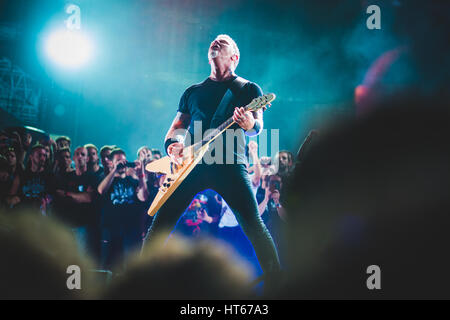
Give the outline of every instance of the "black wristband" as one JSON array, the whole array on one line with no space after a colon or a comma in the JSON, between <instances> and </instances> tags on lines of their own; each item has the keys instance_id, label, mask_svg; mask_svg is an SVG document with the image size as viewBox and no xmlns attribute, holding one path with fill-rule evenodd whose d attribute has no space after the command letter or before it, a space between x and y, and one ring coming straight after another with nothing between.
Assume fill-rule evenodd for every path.
<instances>
[{"instance_id":1,"label":"black wristband","mask_svg":"<svg viewBox=\"0 0 450 320\"><path fill-rule=\"evenodd\" d=\"M261 126L259 122L260 121L255 120L255 124L254 124L253 128L246 131L245 132L247 136L255 136L259 134L261 130Z\"/></svg>"},{"instance_id":2,"label":"black wristband","mask_svg":"<svg viewBox=\"0 0 450 320\"><path fill-rule=\"evenodd\" d=\"M165 143L165 148L166 154L168 154L168 150L167 152L169 145L172 145L170 144L175 143L180 142L176 139L170 138L166 140Z\"/></svg>"}]
</instances>

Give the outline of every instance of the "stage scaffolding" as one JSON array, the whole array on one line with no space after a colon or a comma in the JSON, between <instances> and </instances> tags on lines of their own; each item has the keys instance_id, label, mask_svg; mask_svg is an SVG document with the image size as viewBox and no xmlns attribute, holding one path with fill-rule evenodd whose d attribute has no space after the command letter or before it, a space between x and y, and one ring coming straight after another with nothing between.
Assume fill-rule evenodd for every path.
<instances>
[{"instance_id":1,"label":"stage scaffolding","mask_svg":"<svg viewBox=\"0 0 450 320\"><path fill-rule=\"evenodd\" d=\"M4 58L0 58L0 107L23 122L25 125L37 126L39 122L40 109L40 105L42 93L41 89L33 78L17 66L11 63L10 59Z\"/></svg>"}]
</instances>

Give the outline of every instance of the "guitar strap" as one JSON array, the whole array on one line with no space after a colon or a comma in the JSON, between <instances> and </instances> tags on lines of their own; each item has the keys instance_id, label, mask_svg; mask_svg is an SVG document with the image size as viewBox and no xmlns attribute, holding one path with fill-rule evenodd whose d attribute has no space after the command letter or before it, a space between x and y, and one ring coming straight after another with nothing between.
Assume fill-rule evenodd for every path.
<instances>
[{"instance_id":1,"label":"guitar strap","mask_svg":"<svg viewBox=\"0 0 450 320\"><path fill-rule=\"evenodd\" d=\"M235 99L235 103L241 92L241 90L249 81L239 76L231 82L230 88L226 91L213 116L210 124L210 128L216 128L222 122L226 120L226 116L229 112L228 108L231 104L232 100Z\"/></svg>"}]
</instances>

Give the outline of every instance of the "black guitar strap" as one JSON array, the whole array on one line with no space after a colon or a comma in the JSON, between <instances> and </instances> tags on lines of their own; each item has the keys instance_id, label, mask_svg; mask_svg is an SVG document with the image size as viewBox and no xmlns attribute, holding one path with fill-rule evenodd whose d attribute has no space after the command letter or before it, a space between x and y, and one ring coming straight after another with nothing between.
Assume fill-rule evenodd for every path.
<instances>
[{"instance_id":1,"label":"black guitar strap","mask_svg":"<svg viewBox=\"0 0 450 320\"><path fill-rule=\"evenodd\" d=\"M238 76L231 84L230 88L233 92L233 94L237 95L240 91L249 81L243 78Z\"/></svg>"},{"instance_id":2,"label":"black guitar strap","mask_svg":"<svg viewBox=\"0 0 450 320\"><path fill-rule=\"evenodd\" d=\"M210 124L210 128L215 128L221 124L221 122L226 121L226 116L229 112L228 108L229 108L233 99L235 99L235 103L242 89L249 81L243 78L238 76L234 81L233 79L229 89L225 93L213 116Z\"/></svg>"}]
</instances>

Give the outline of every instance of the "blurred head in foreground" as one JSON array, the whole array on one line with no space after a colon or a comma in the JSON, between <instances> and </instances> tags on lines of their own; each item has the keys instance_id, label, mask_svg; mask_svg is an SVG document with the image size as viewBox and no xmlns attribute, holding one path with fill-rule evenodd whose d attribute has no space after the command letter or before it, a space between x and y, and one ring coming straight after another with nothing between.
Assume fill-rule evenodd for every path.
<instances>
[{"instance_id":1,"label":"blurred head in foreground","mask_svg":"<svg viewBox=\"0 0 450 320\"><path fill-rule=\"evenodd\" d=\"M287 206L289 223L290 261L289 284L284 297L303 298L450 298L448 288L450 284L450 258L448 254L450 243L450 150L448 138L450 134L450 112L447 101L412 96L383 101L384 106L351 123L329 130L323 137L308 153L296 169L288 187ZM367 285L374 272L369 270L373 264L380 268L381 290L369 290Z\"/></svg>"},{"instance_id":2,"label":"blurred head in foreground","mask_svg":"<svg viewBox=\"0 0 450 320\"><path fill-rule=\"evenodd\" d=\"M211 239L193 242L187 239L172 235L166 246L162 244L167 235L154 242L153 246L145 248L143 253L130 260L126 274L121 278L116 279L110 290L104 297L114 299L236 299L250 297L250 273L247 265L236 257L227 247Z\"/></svg>"},{"instance_id":3,"label":"blurred head in foreground","mask_svg":"<svg viewBox=\"0 0 450 320\"><path fill-rule=\"evenodd\" d=\"M76 244L70 231L48 218L36 217L36 215L24 213L14 217L0 212L0 299L72 299L91 298L95 296L94 275L90 272L92 268L90 262L78 254ZM81 289L69 289L67 283L74 284L69 277L75 272L71 271L70 266L79 266L81 273L80 281Z\"/></svg>"}]
</instances>

